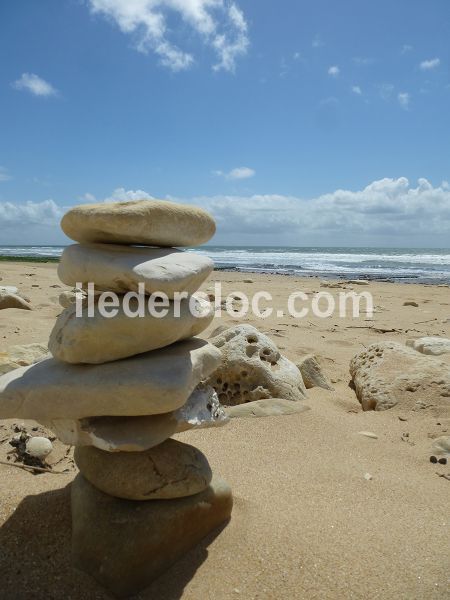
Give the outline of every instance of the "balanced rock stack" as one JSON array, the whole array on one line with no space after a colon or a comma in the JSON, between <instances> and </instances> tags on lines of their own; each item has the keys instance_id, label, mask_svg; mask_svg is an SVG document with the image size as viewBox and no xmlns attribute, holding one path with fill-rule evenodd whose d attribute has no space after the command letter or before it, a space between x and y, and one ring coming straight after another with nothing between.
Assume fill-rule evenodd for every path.
<instances>
[{"instance_id":1,"label":"balanced rock stack","mask_svg":"<svg viewBox=\"0 0 450 600\"><path fill-rule=\"evenodd\" d=\"M62 230L77 243L64 250L58 273L63 284L85 288L94 283L97 295L89 313L88 301L70 305L59 316L50 337L49 348L53 356L29 367L16 369L0 378L0 418L16 417L34 419L54 430L64 443L75 445L75 460L80 470L72 486L73 551L75 564L92 575L116 595L125 597L138 592L217 526L229 518L233 504L229 485L213 476L206 457L196 448L169 437L173 434L192 428L221 425L228 421L213 389L203 383L221 363L220 349L195 337L210 324L214 313L209 303L194 295L214 266L209 258L174 248L182 246L194 246L206 242L216 232L212 216L198 208L162 201L147 200L124 203L84 205L73 208L62 218ZM165 316L142 311L141 298L136 292L144 290L147 298L157 292L168 296ZM177 292L187 295L175 309ZM119 298L105 297L101 292L115 292Z\"/></svg>"}]
</instances>

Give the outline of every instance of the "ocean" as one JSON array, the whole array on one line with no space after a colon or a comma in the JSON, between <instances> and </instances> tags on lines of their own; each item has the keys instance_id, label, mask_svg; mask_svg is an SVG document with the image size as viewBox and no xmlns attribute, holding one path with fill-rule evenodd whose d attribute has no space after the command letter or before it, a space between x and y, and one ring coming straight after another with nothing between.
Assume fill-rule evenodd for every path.
<instances>
[{"instance_id":1,"label":"ocean","mask_svg":"<svg viewBox=\"0 0 450 600\"><path fill-rule=\"evenodd\" d=\"M391 248L347 248L325 247L274 247L252 246L227 247L223 246L205 246L191 251L209 255L214 261L218 269L246 272L276 273L285 275L316 276L327 278L351 278L388 279L394 281L431 283L450 283L450 248L443 249ZM0 257L21 257L33 260L59 257L65 247L61 246L0 246Z\"/></svg>"}]
</instances>

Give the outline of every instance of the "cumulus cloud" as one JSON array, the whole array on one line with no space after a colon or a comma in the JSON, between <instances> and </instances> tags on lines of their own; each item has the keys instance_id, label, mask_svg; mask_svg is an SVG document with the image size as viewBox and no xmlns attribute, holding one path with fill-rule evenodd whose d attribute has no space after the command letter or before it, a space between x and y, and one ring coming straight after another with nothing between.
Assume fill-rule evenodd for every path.
<instances>
[{"instance_id":1,"label":"cumulus cloud","mask_svg":"<svg viewBox=\"0 0 450 600\"><path fill-rule=\"evenodd\" d=\"M10 180L11 178L6 168L2 166L0 166L0 182L4 182Z\"/></svg>"},{"instance_id":2,"label":"cumulus cloud","mask_svg":"<svg viewBox=\"0 0 450 600\"><path fill-rule=\"evenodd\" d=\"M50 83L33 73L23 73L19 79L12 83L12 85L16 90L27 91L33 95L43 97L48 97L57 95L57 91Z\"/></svg>"},{"instance_id":3,"label":"cumulus cloud","mask_svg":"<svg viewBox=\"0 0 450 600\"><path fill-rule=\"evenodd\" d=\"M357 95L362 95L362 91L360 86L352 86L352 92L356 94Z\"/></svg>"},{"instance_id":4,"label":"cumulus cloud","mask_svg":"<svg viewBox=\"0 0 450 600\"><path fill-rule=\"evenodd\" d=\"M397 96L398 101L400 105L404 110L408 110L410 103L411 98L409 93L405 92L399 92Z\"/></svg>"},{"instance_id":5,"label":"cumulus cloud","mask_svg":"<svg viewBox=\"0 0 450 600\"><path fill-rule=\"evenodd\" d=\"M338 77L340 73L340 68L336 65L332 65L334 66L330 66L328 70L328 74L333 77Z\"/></svg>"},{"instance_id":6,"label":"cumulus cloud","mask_svg":"<svg viewBox=\"0 0 450 600\"><path fill-rule=\"evenodd\" d=\"M422 177L415 185L411 185L407 178L401 177L397 179L387 178L375 181L360 190L354 191L341 189L310 199L301 197L271 194L246 196L224 195L183 198L171 197L167 199L202 206L213 214L218 224L218 231L215 243L233 244L314 245L368 245L372 244L405 245L413 246L447 244L450 234L450 187L447 181L436 187ZM0 231L6 232L7 238L3 243L65 243L59 228L59 220L67 208L58 206L52 199L37 203L29 202L22 204L0 203ZM153 197L143 190L128 190L118 187L105 201L131 200Z\"/></svg>"},{"instance_id":7,"label":"cumulus cloud","mask_svg":"<svg viewBox=\"0 0 450 600\"><path fill-rule=\"evenodd\" d=\"M214 70L234 71L237 59L246 53L249 45L248 26L243 13L236 3L223 0L88 0L92 11L108 18L117 24L123 33L134 35L136 49L145 53L150 51L159 56L161 64L175 71L187 70L194 62L194 56L189 52L180 48L172 39L173 25L169 26L168 21L174 16L179 18L199 36L206 45L213 49L217 57L217 61L213 66Z\"/></svg>"},{"instance_id":8,"label":"cumulus cloud","mask_svg":"<svg viewBox=\"0 0 450 600\"><path fill-rule=\"evenodd\" d=\"M196 198L195 202L213 213L218 223L218 232L222 242L226 242L227 236L239 234L241 243L255 242L264 243L270 237L271 243L293 243L300 244L307 239L310 243L315 239L330 244L346 239L346 245L351 245L357 239L370 239L372 235L391 239L391 245L398 243L398 236L407 236L412 247L422 236L429 244L435 235L448 236L450 232L450 190L445 183L435 188L425 179L420 179L414 188L405 177L395 179L387 178L375 181L360 191L340 190L311 199L280 195L222 196Z\"/></svg>"},{"instance_id":9,"label":"cumulus cloud","mask_svg":"<svg viewBox=\"0 0 450 600\"><path fill-rule=\"evenodd\" d=\"M248 167L236 167L228 172L224 172L220 170L213 171L213 174L224 178L230 180L238 180L247 179L255 176L256 172L255 170Z\"/></svg>"},{"instance_id":10,"label":"cumulus cloud","mask_svg":"<svg viewBox=\"0 0 450 600\"><path fill-rule=\"evenodd\" d=\"M436 57L436 58L431 59L427 60L423 60L420 64L420 69L425 71L432 70L436 68L440 65L440 59Z\"/></svg>"},{"instance_id":11,"label":"cumulus cloud","mask_svg":"<svg viewBox=\"0 0 450 600\"><path fill-rule=\"evenodd\" d=\"M52 199L48 199L41 202L28 202L20 204L16 204L9 202L0 202L0 227L11 226L17 225L21 227L24 226L37 224L51 226L57 225L63 213L63 209L56 204ZM18 230L18 237L22 232Z\"/></svg>"}]
</instances>

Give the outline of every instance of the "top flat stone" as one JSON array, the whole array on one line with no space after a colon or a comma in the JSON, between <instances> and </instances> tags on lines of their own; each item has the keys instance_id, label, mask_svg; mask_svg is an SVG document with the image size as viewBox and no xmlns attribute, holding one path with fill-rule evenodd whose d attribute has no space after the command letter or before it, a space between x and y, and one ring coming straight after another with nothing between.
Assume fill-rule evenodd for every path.
<instances>
[{"instance_id":1,"label":"top flat stone","mask_svg":"<svg viewBox=\"0 0 450 600\"><path fill-rule=\"evenodd\" d=\"M136 244L171 247L200 245L207 242L215 233L215 221L206 211L198 207L159 200L140 200L128 202L88 204L75 206L62 217L61 226L65 234L73 240L80 242L127 244Z\"/></svg>"}]
</instances>

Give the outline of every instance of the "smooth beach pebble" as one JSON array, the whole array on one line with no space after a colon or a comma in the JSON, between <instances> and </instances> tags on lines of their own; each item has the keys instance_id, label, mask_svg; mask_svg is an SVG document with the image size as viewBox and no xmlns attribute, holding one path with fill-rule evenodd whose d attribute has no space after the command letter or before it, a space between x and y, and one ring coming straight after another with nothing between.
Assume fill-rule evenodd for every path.
<instances>
[{"instance_id":1,"label":"smooth beach pebble","mask_svg":"<svg viewBox=\"0 0 450 600\"><path fill-rule=\"evenodd\" d=\"M374 439L378 439L378 437L375 433L368 431L361 431L357 433L366 437L368 437Z\"/></svg>"},{"instance_id":2,"label":"smooth beach pebble","mask_svg":"<svg viewBox=\"0 0 450 600\"><path fill-rule=\"evenodd\" d=\"M26 444L26 450L29 455L38 459L43 460L52 452L53 448L52 442L48 438L36 436L29 439Z\"/></svg>"},{"instance_id":3,"label":"smooth beach pebble","mask_svg":"<svg viewBox=\"0 0 450 600\"><path fill-rule=\"evenodd\" d=\"M198 207L161 200L139 200L127 202L87 204L74 207L65 214L61 222L61 227L67 236L78 242L94 242L124 244L139 244L153 246L175 247L180 246L196 246L205 243L214 235L216 227L214 219L204 210Z\"/></svg>"}]
</instances>

